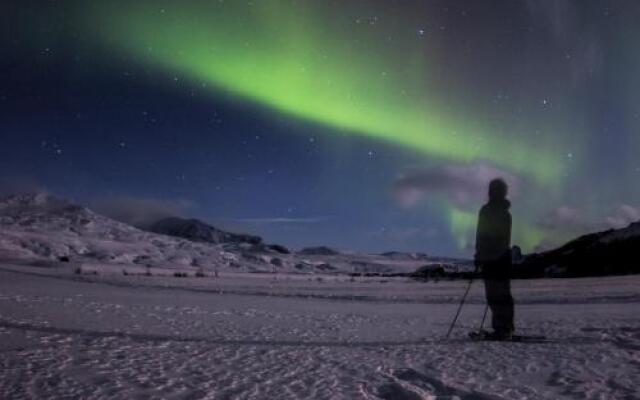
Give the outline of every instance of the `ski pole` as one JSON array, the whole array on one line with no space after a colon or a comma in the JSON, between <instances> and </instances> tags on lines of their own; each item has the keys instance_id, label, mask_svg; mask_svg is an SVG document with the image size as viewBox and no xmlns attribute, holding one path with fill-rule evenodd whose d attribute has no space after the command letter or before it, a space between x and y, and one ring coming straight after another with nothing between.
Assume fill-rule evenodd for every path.
<instances>
[{"instance_id":1,"label":"ski pole","mask_svg":"<svg viewBox=\"0 0 640 400\"><path fill-rule=\"evenodd\" d=\"M485 308L483 316L480 327L480 329L478 330L482 331L483 329L484 324L488 311L488 307L489 309L488 303L485 307Z\"/></svg>"},{"instance_id":2,"label":"ski pole","mask_svg":"<svg viewBox=\"0 0 640 400\"><path fill-rule=\"evenodd\" d=\"M468 284L465 292L461 300L454 318L450 326L445 338L448 339L454 327L460 313L463 305L470 289L473 282L473 278L471 278Z\"/></svg>"}]
</instances>

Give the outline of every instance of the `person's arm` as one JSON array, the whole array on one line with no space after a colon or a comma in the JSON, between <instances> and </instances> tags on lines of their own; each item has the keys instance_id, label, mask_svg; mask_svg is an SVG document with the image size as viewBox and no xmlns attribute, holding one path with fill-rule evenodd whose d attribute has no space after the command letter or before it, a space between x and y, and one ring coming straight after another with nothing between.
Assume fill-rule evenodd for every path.
<instances>
[{"instance_id":1,"label":"person's arm","mask_svg":"<svg viewBox=\"0 0 640 400\"><path fill-rule=\"evenodd\" d=\"M474 259L474 263L476 272L478 271L480 264L478 257L480 249L481 248L484 235L485 224L482 211L481 209L478 216L478 220L476 232L475 250Z\"/></svg>"},{"instance_id":2,"label":"person's arm","mask_svg":"<svg viewBox=\"0 0 640 400\"><path fill-rule=\"evenodd\" d=\"M510 213L507 213L508 216L507 221L507 242L508 248L511 248L511 244L512 224L512 217Z\"/></svg>"},{"instance_id":3,"label":"person's arm","mask_svg":"<svg viewBox=\"0 0 640 400\"><path fill-rule=\"evenodd\" d=\"M509 259L509 264L511 264L512 255L511 244L512 220L511 213L507 212L502 224L501 231L504 248L508 249L506 254L502 256Z\"/></svg>"}]
</instances>

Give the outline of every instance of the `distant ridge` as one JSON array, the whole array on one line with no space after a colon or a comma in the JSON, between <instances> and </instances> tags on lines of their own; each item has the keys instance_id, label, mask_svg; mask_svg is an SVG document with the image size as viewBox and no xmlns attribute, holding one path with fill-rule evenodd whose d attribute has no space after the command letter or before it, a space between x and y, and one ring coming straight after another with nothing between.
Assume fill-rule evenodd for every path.
<instances>
[{"instance_id":1,"label":"distant ridge","mask_svg":"<svg viewBox=\"0 0 640 400\"><path fill-rule=\"evenodd\" d=\"M622 229L611 229L606 231L588 234L579 237L554 250L528 255L517 272L524 277L539 277L547 275L569 277L614 275L623 274L640 273L640 222L635 222Z\"/></svg>"},{"instance_id":2,"label":"distant ridge","mask_svg":"<svg viewBox=\"0 0 640 400\"><path fill-rule=\"evenodd\" d=\"M303 255L325 255L323 256L332 255L339 255L340 253L338 251L326 246L317 246L313 247L307 247L300 250L296 253Z\"/></svg>"},{"instance_id":3,"label":"distant ridge","mask_svg":"<svg viewBox=\"0 0 640 400\"><path fill-rule=\"evenodd\" d=\"M425 253L406 252L392 251L381 253L382 256L387 257L391 259L398 260L431 260L431 258Z\"/></svg>"},{"instance_id":4,"label":"distant ridge","mask_svg":"<svg viewBox=\"0 0 640 400\"><path fill-rule=\"evenodd\" d=\"M245 243L257 245L262 243L262 237L246 234L239 234L223 231L197 219L188 219L177 217L169 217L160 220L152 224L147 230L151 232L187 239L193 241L217 244L234 243Z\"/></svg>"}]
</instances>

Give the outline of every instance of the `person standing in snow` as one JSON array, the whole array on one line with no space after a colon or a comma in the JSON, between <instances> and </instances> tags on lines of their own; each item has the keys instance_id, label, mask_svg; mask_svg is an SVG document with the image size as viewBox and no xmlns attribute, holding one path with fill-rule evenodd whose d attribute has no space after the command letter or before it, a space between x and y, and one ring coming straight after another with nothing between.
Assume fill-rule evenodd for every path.
<instances>
[{"instance_id":1,"label":"person standing in snow","mask_svg":"<svg viewBox=\"0 0 640 400\"><path fill-rule=\"evenodd\" d=\"M474 261L476 268L481 270L485 286L486 299L492 314L493 339L509 339L514 333L514 306L510 286L511 264L511 237L512 219L509 209L511 204L507 198L508 187L503 179L495 179L490 182L488 194L489 200L480 210L478 220Z\"/></svg>"}]
</instances>

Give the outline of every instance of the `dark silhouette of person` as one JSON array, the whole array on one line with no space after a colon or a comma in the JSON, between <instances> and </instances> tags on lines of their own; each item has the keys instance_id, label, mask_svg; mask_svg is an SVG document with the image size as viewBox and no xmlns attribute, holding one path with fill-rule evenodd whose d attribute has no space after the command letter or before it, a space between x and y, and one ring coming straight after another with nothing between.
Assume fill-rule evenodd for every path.
<instances>
[{"instance_id":1,"label":"dark silhouette of person","mask_svg":"<svg viewBox=\"0 0 640 400\"><path fill-rule=\"evenodd\" d=\"M481 270L485 286L486 299L492 314L492 326L494 331L491 335L497 339L509 339L514 331L514 307L510 284L511 266L511 237L512 219L509 209L511 204L507 197L508 187L503 179L495 179L490 182L488 193L489 200L481 209L479 213L476 238L476 250L474 260L476 268Z\"/></svg>"}]
</instances>

